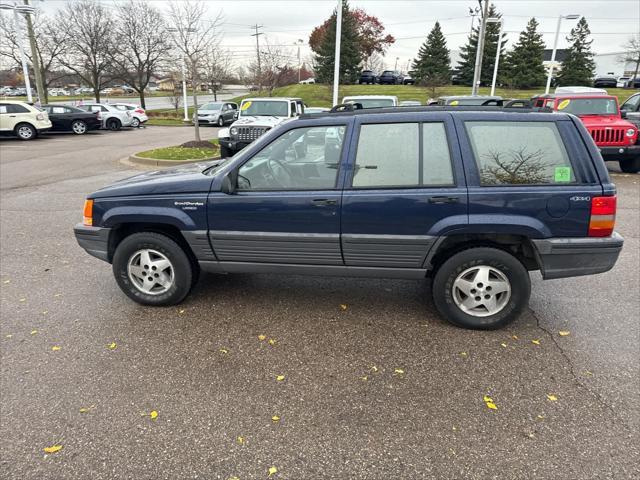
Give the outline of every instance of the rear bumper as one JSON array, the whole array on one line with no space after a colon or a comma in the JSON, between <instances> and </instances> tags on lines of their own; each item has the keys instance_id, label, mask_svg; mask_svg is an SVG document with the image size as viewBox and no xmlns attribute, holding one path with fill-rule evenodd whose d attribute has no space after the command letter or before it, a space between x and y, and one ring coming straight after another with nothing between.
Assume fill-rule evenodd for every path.
<instances>
[{"instance_id":1,"label":"rear bumper","mask_svg":"<svg viewBox=\"0 0 640 480\"><path fill-rule=\"evenodd\" d=\"M613 268L622 249L624 240L622 236L615 232L609 237L599 238L566 238L544 239L531 239L535 247L543 279L551 279L603 273Z\"/></svg>"},{"instance_id":2,"label":"rear bumper","mask_svg":"<svg viewBox=\"0 0 640 480\"><path fill-rule=\"evenodd\" d=\"M79 245L89 254L104 261L109 262L109 255L108 250L109 236L111 229L98 227L87 226L83 224L77 224L74 228L74 234Z\"/></svg>"},{"instance_id":3,"label":"rear bumper","mask_svg":"<svg viewBox=\"0 0 640 480\"><path fill-rule=\"evenodd\" d=\"M624 146L598 147L604 160L618 160L628 158L634 158L640 155L640 145L632 145L630 146Z\"/></svg>"}]
</instances>

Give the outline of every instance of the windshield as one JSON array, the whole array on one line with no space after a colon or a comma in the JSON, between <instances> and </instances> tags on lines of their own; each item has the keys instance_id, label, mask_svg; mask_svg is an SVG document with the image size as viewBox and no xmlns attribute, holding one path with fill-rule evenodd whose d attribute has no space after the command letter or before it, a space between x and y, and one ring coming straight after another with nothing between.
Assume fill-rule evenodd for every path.
<instances>
[{"instance_id":1,"label":"windshield","mask_svg":"<svg viewBox=\"0 0 640 480\"><path fill-rule=\"evenodd\" d=\"M268 101L258 101L255 100L243 102L240 108L240 116L269 116L288 117L289 110L289 106L288 102Z\"/></svg>"},{"instance_id":2,"label":"windshield","mask_svg":"<svg viewBox=\"0 0 640 480\"><path fill-rule=\"evenodd\" d=\"M394 101L391 99L363 99L354 98L348 99L346 103L357 103L361 104L364 109L368 108L389 107L394 106Z\"/></svg>"},{"instance_id":3,"label":"windshield","mask_svg":"<svg viewBox=\"0 0 640 480\"><path fill-rule=\"evenodd\" d=\"M557 110L562 112L571 113L577 115L617 115L618 111L616 100L612 98L575 98L571 99L558 100Z\"/></svg>"},{"instance_id":4,"label":"windshield","mask_svg":"<svg viewBox=\"0 0 640 480\"><path fill-rule=\"evenodd\" d=\"M200 109L198 110L218 110L221 108L222 104L223 103L207 103L198 108Z\"/></svg>"}]
</instances>

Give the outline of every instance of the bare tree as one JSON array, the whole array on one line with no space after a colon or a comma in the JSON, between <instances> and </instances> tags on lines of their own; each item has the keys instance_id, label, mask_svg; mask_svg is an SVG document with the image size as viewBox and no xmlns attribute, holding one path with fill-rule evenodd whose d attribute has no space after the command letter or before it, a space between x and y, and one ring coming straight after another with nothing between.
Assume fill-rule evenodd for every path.
<instances>
[{"instance_id":1,"label":"bare tree","mask_svg":"<svg viewBox=\"0 0 640 480\"><path fill-rule=\"evenodd\" d=\"M635 68L632 79L634 79L637 77L640 66L640 36L632 36L623 46L625 52L619 59L620 62L624 64L631 63L635 63Z\"/></svg>"},{"instance_id":2,"label":"bare tree","mask_svg":"<svg viewBox=\"0 0 640 480\"><path fill-rule=\"evenodd\" d=\"M230 76L232 67L231 53L226 50L222 50L218 44L211 47L204 57L202 63L202 74L204 79L214 95L214 100L217 101L217 95L222 86L222 83Z\"/></svg>"},{"instance_id":3,"label":"bare tree","mask_svg":"<svg viewBox=\"0 0 640 480\"><path fill-rule=\"evenodd\" d=\"M197 118L197 91L201 84L200 68L205 55L219 43L220 35L219 30L222 24L222 17L220 13L213 19L208 19L206 15L208 8L201 0L186 0L179 2L170 2L170 9L171 18L169 32L180 56L184 59L193 89L194 116L195 136L195 141L201 141L199 126Z\"/></svg>"},{"instance_id":4,"label":"bare tree","mask_svg":"<svg viewBox=\"0 0 640 480\"><path fill-rule=\"evenodd\" d=\"M282 48L282 47L265 42L260 51L261 64L259 69L256 61L249 65L248 69L253 80L253 85L260 85L267 90L270 97L276 88L297 82L297 69L292 67L290 64L293 58L298 58L291 54L292 52Z\"/></svg>"},{"instance_id":5,"label":"bare tree","mask_svg":"<svg viewBox=\"0 0 640 480\"><path fill-rule=\"evenodd\" d=\"M174 109L176 116L179 116L179 109L182 104L182 93L180 88L176 84L168 96L168 100Z\"/></svg>"},{"instance_id":6,"label":"bare tree","mask_svg":"<svg viewBox=\"0 0 640 480\"><path fill-rule=\"evenodd\" d=\"M67 72L61 71L60 58L65 52L67 47L68 33L58 28L53 21L41 12L37 12L34 24L34 29L38 59L44 84L44 92L39 93L44 102L48 102L48 89L57 81L67 76ZM0 29L3 33L0 40L0 56L4 56L19 65L21 61L19 50L19 44L18 31L12 17L0 15ZM29 63L33 65L31 50L23 43L24 52Z\"/></svg>"},{"instance_id":7,"label":"bare tree","mask_svg":"<svg viewBox=\"0 0 640 480\"><path fill-rule=\"evenodd\" d=\"M100 102L100 90L108 83L111 66L111 52L115 50L114 31L115 25L110 11L99 3L91 0L74 0L66 5L56 16L57 28L64 30L68 35L66 52L59 58L62 65L75 73L94 90L96 100Z\"/></svg>"},{"instance_id":8,"label":"bare tree","mask_svg":"<svg viewBox=\"0 0 640 480\"><path fill-rule=\"evenodd\" d=\"M170 41L167 36L166 25L159 10L142 0L128 0L127 2L117 3L117 12L115 24L115 35L118 40L112 53L111 58L114 70L114 75L124 81L138 93L142 107L146 109L145 100L145 91L151 78L160 65L166 53L170 48Z\"/></svg>"}]
</instances>

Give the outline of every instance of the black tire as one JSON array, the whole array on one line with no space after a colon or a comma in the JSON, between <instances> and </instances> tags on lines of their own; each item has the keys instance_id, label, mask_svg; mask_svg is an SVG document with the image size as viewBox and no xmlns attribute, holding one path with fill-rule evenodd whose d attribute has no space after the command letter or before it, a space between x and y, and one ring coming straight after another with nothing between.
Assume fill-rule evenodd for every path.
<instances>
[{"instance_id":1,"label":"black tire","mask_svg":"<svg viewBox=\"0 0 640 480\"><path fill-rule=\"evenodd\" d=\"M628 159L620 160L619 163L620 169L625 173L636 173L640 172L640 156Z\"/></svg>"},{"instance_id":2,"label":"black tire","mask_svg":"<svg viewBox=\"0 0 640 480\"><path fill-rule=\"evenodd\" d=\"M222 116L219 116L217 123L218 126L220 127L224 127L225 124L224 119Z\"/></svg>"},{"instance_id":3,"label":"black tire","mask_svg":"<svg viewBox=\"0 0 640 480\"><path fill-rule=\"evenodd\" d=\"M463 328L488 330L500 328L515 320L528 304L531 287L529 274L520 261L512 255L502 250L486 247L477 247L462 251L452 256L441 265L435 275L432 286L432 293L434 302L441 315L452 324ZM511 289L511 295L502 309L493 315L487 316L477 316L466 313L456 304L453 294L453 284L457 277L468 269L479 266L488 266L501 272L508 279Z\"/></svg>"},{"instance_id":4,"label":"black tire","mask_svg":"<svg viewBox=\"0 0 640 480\"><path fill-rule=\"evenodd\" d=\"M37 137L38 133L36 129L33 125L26 123L19 123L14 129L16 136L21 140L26 141L35 139Z\"/></svg>"},{"instance_id":5,"label":"black tire","mask_svg":"<svg viewBox=\"0 0 640 480\"><path fill-rule=\"evenodd\" d=\"M74 120L71 125L71 130L74 134L81 135L85 134L88 130L87 123L81 120Z\"/></svg>"},{"instance_id":6,"label":"black tire","mask_svg":"<svg viewBox=\"0 0 640 480\"><path fill-rule=\"evenodd\" d=\"M139 128L141 124L139 119L136 117L135 116L132 120L131 127L134 128Z\"/></svg>"},{"instance_id":7,"label":"black tire","mask_svg":"<svg viewBox=\"0 0 640 480\"><path fill-rule=\"evenodd\" d=\"M120 121L117 119L113 118L106 121L106 128L112 131L118 131L121 129L122 125Z\"/></svg>"},{"instance_id":8,"label":"black tire","mask_svg":"<svg viewBox=\"0 0 640 480\"><path fill-rule=\"evenodd\" d=\"M232 157L235 153L235 152L231 150L231 149L223 145L220 145L220 157L223 158L228 158Z\"/></svg>"},{"instance_id":9,"label":"black tire","mask_svg":"<svg viewBox=\"0 0 640 480\"><path fill-rule=\"evenodd\" d=\"M172 239L162 234L151 232L142 232L130 235L121 241L114 254L112 268L117 284L126 295L137 303L144 305L161 306L174 305L180 303L188 294L195 283L194 278L194 267L185 251ZM164 255L170 261L173 268L174 281L166 292L155 295L146 293L136 287L129 277L128 270L129 260L141 249L152 249Z\"/></svg>"}]
</instances>

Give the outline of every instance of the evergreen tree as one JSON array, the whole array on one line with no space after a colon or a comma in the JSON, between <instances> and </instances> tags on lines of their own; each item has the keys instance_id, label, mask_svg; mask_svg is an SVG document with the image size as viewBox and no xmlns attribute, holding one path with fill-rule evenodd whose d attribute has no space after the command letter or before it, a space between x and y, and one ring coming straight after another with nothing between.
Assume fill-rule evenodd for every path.
<instances>
[{"instance_id":1,"label":"evergreen tree","mask_svg":"<svg viewBox=\"0 0 640 480\"><path fill-rule=\"evenodd\" d=\"M414 71L414 77L419 84L433 87L448 84L450 80L450 62L449 51L446 44L446 40L442 32L439 22L436 22L423 45L419 49L418 56L413 62L412 67Z\"/></svg>"},{"instance_id":2,"label":"evergreen tree","mask_svg":"<svg viewBox=\"0 0 640 480\"><path fill-rule=\"evenodd\" d=\"M360 73L359 68L362 59L358 32L354 17L350 14L348 2L343 2L340 61L340 74L339 83L354 83L358 78ZM335 60L335 48L336 12L334 11L323 39L315 56L315 63L314 68L317 77L317 81L321 83L331 83L333 79Z\"/></svg>"},{"instance_id":3,"label":"evergreen tree","mask_svg":"<svg viewBox=\"0 0 640 480\"><path fill-rule=\"evenodd\" d=\"M566 39L570 44L565 58L561 65L561 70L557 78L558 85L590 85L595 69L594 55L591 51L591 44L593 40L589 40L590 31L586 19L582 17Z\"/></svg>"},{"instance_id":4,"label":"evergreen tree","mask_svg":"<svg viewBox=\"0 0 640 480\"><path fill-rule=\"evenodd\" d=\"M492 79L497 49L500 24L491 22L486 25L485 43L484 47L481 74L481 84L490 84ZM472 85L473 81L480 24L472 30L468 38L467 44L461 47L460 52L461 59L458 64L459 77L463 84ZM490 5L488 17L502 17L498 14L494 5ZM501 57L504 50L504 46L506 43L506 34L503 33L501 43Z\"/></svg>"},{"instance_id":5,"label":"evergreen tree","mask_svg":"<svg viewBox=\"0 0 640 480\"><path fill-rule=\"evenodd\" d=\"M521 32L518 41L507 55L505 61L504 73L502 76L507 83L514 88L529 88L544 85L546 80L546 71L543 64L543 56L545 45L541 34L537 32L538 23L535 18L531 18L527 25L525 30Z\"/></svg>"}]
</instances>

